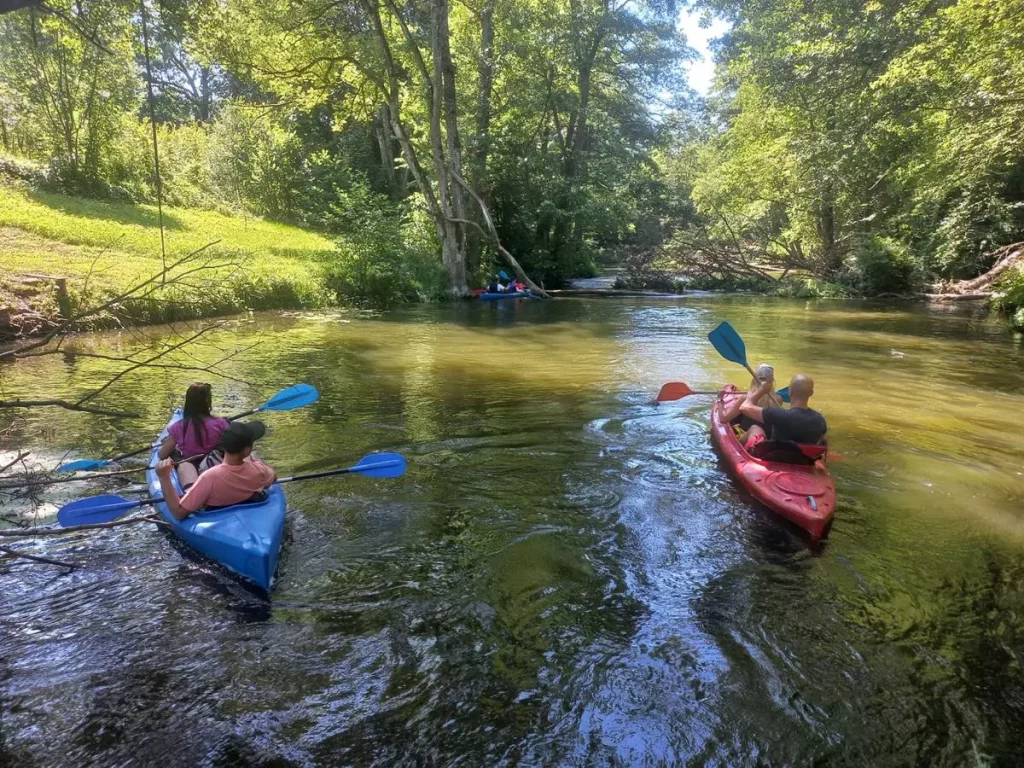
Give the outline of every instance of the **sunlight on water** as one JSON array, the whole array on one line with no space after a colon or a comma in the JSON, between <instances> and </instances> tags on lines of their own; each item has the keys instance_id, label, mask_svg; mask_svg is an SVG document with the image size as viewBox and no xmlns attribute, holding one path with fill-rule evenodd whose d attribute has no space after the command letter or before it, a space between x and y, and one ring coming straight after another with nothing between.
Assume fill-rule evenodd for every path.
<instances>
[{"instance_id":1,"label":"sunlight on water","mask_svg":"<svg viewBox=\"0 0 1024 768\"><path fill-rule=\"evenodd\" d=\"M83 564L67 576L45 566L0 565L7 642L0 664L0 764L115 764L158 761L173 753L182 764L387 765L421 760L449 764L964 764L978 750L1008 764L1018 763L1024 689L1019 653L1024 637L1024 437L1012 418L1024 410L1022 346L997 323L952 308L685 296L677 300L570 300L407 308L389 313L291 313L233 318L196 351L197 368L238 351L225 368L232 379L213 379L217 411L228 415L252 408L286 385L308 381L323 393L314 407L262 416L270 428L258 451L284 475L348 465L370 451L401 451L411 464L401 481L343 478L287 485L290 513L277 584L269 603L157 531L141 527L22 544L22 549ZM751 364L772 362L782 383L798 371L816 378L815 405L829 420L839 503L829 541L815 546L735 489L707 440L709 397L653 406L649 402L665 381L687 381L695 390L748 382L745 370L716 356L705 335L728 319L744 338ZM67 452L96 459L149 443L198 371L148 370L112 386L105 403L141 414L132 421L37 410L15 425L2 456L20 444L51 465ZM56 355L0 369L4 393L72 398L107 378L110 363ZM168 329L86 336L72 343L95 352L144 350ZM142 489L130 482L101 488L74 483L44 494L43 516L70 498L110 489L129 495Z\"/></svg>"}]
</instances>

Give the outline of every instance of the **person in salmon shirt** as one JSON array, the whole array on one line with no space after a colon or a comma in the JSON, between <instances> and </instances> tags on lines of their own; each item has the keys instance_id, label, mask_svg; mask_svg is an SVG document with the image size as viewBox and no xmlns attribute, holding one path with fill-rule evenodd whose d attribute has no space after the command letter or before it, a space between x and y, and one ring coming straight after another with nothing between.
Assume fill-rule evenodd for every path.
<instances>
[{"instance_id":1,"label":"person in salmon shirt","mask_svg":"<svg viewBox=\"0 0 1024 768\"><path fill-rule=\"evenodd\" d=\"M228 420L212 416L212 389L209 383L193 383L187 390L181 419L173 423L168 429L168 436L160 447L158 455L160 459L173 458L178 461L178 478L183 489L187 489L196 482L201 470L201 464L207 456L218 448L222 434L229 426Z\"/></svg>"},{"instance_id":2,"label":"person in salmon shirt","mask_svg":"<svg viewBox=\"0 0 1024 768\"><path fill-rule=\"evenodd\" d=\"M255 495L270 487L277 479L276 472L252 454L254 442L265 434L265 425L258 421L245 422L232 422L221 435L220 446L223 452L223 462L204 471L186 493L180 497L171 480L174 463L169 457L160 461L155 470L159 478L164 501L176 519L183 520L193 513L207 507L224 507L250 500Z\"/></svg>"}]
</instances>

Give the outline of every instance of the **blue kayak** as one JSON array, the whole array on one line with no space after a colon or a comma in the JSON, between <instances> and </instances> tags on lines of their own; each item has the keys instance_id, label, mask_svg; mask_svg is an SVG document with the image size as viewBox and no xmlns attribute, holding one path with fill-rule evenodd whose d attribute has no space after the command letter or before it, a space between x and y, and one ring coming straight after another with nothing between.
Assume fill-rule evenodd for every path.
<instances>
[{"instance_id":1,"label":"blue kayak","mask_svg":"<svg viewBox=\"0 0 1024 768\"><path fill-rule=\"evenodd\" d=\"M533 298L532 292L528 291L519 291L511 293L505 292L494 293L488 292L479 293L478 295L481 300L490 301L506 299Z\"/></svg>"},{"instance_id":2,"label":"blue kayak","mask_svg":"<svg viewBox=\"0 0 1024 768\"><path fill-rule=\"evenodd\" d=\"M266 501L245 503L209 511L195 513L180 521L176 520L165 503L155 505L171 530L194 550L268 591L271 587L282 542L286 505L285 493L276 483L267 492ZM150 496L161 497L160 483L155 471L149 468L146 473ZM158 449L168 434L166 427L158 439L150 457L149 466L155 466L159 460ZM168 426L181 419L181 410L176 410ZM172 475L173 482L180 494L180 487L175 471Z\"/></svg>"}]
</instances>

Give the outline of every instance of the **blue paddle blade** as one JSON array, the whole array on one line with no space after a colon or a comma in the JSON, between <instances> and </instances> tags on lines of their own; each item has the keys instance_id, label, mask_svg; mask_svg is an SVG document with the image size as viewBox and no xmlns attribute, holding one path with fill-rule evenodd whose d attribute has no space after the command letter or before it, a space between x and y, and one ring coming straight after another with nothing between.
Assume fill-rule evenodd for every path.
<instances>
[{"instance_id":1,"label":"blue paddle blade","mask_svg":"<svg viewBox=\"0 0 1024 768\"><path fill-rule=\"evenodd\" d=\"M500 270L498 273L499 277L504 280L508 281L510 279L509 277L504 270Z\"/></svg>"},{"instance_id":2,"label":"blue paddle blade","mask_svg":"<svg viewBox=\"0 0 1024 768\"><path fill-rule=\"evenodd\" d=\"M308 384L298 384L283 390L278 393L259 408L259 410L284 411L291 410L309 405L318 401L320 395L316 388Z\"/></svg>"},{"instance_id":3,"label":"blue paddle blade","mask_svg":"<svg viewBox=\"0 0 1024 768\"><path fill-rule=\"evenodd\" d=\"M56 471L65 472L92 471L97 471L108 467L110 463L108 460L78 460L58 466Z\"/></svg>"},{"instance_id":4,"label":"blue paddle blade","mask_svg":"<svg viewBox=\"0 0 1024 768\"><path fill-rule=\"evenodd\" d=\"M143 501L131 501L115 495L101 495L71 502L62 507L58 512L58 521L62 527L109 522L121 517L124 513L131 509L142 505Z\"/></svg>"},{"instance_id":5,"label":"blue paddle blade","mask_svg":"<svg viewBox=\"0 0 1024 768\"><path fill-rule=\"evenodd\" d=\"M777 395L781 398L784 403L791 403L790 393L789 386L776 392Z\"/></svg>"},{"instance_id":6,"label":"blue paddle blade","mask_svg":"<svg viewBox=\"0 0 1024 768\"><path fill-rule=\"evenodd\" d=\"M746 366L747 360L744 342L732 326L727 322L723 322L707 336L717 351L727 360Z\"/></svg>"},{"instance_id":7,"label":"blue paddle blade","mask_svg":"<svg viewBox=\"0 0 1024 768\"><path fill-rule=\"evenodd\" d=\"M399 453L379 453L366 456L356 465L352 467L352 471L372 478L394 478L405 474L407 464L406 459Z\"/></svg>"}]
</instances>

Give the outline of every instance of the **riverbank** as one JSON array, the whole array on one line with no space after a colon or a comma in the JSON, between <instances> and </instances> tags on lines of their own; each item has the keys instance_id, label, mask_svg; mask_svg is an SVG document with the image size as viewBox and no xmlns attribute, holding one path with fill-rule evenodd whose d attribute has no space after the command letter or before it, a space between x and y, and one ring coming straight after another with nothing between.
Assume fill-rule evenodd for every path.
<instances>
[{"instance_id":1,"label":"riverbank","mask_svg":"<svg viewBox=\"0 0 1024 768\"><path fill-rule=\"evenodd\" d=\"M62 313L84 301L95 305L119 294L162 271L161 236L157 207L85 199L0 183L0 337L38 333L58 321ZM337 243L324 235L288 225L210 211L168 207L162 211L167 264L203 248L201 257L189 267L203 269L176 280L169 274L169 285L142 301L127 302L106 320L143 324L229 314L252 309L324 308L337 302L329 284L331 269L344 256Z\"/></svg>"}]
</instances>

